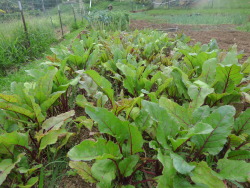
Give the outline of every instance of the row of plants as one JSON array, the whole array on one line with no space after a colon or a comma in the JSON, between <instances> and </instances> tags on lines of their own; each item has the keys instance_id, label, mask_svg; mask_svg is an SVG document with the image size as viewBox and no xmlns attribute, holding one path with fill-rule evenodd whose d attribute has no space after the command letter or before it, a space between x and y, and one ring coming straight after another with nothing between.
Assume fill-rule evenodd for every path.
<instances>
[{"instance_id":1,"label":"row of plants","mask_svg":"<svg viewBox=\"0 0 250 188\"><path fill-rule=\"evenodd\" d=\"M129 15L122 12L103 10L105 11L100 11L92 12L86 16L85 17L85 18L88 22L91 28L95 30L99 30L116 31L118 30L123 31L128 29L129 27Z\"/></svg>"},{"instance_id":2,"label":"row of plants","mask_svg":"<svg viewBox=\"0 0 250 188\"><path fill-rule=\"evenodd\" d=\"M183 35L178 35L172 39L166 34L154 31L119 32L90 31L83 33L80 40L76 40L68 47L51 49L54 54L48 57L48 61L42 64L48 66L44 72L37 70L27 70L27 74L34 77L34 82L12 84L12 95L0 94L0 179L0 185L4 187L46 187L46 180L51 176L50 165L59 162L59 158L63 155L68 158L69 174L77 173L87 182L101 188L118 187L156 187L160 188L173 187L229 187L233 185L240 187L249 186L250 166L249 162L250 154L249 148L250 136L249 84L250 58L243 64L238 63L242 55L238 53L235 45L227 51L220 50L215 40L211 40L209 44L202 45L198 43L192 46L188 44L189 38Z\"/></svg>"}]
</instances>

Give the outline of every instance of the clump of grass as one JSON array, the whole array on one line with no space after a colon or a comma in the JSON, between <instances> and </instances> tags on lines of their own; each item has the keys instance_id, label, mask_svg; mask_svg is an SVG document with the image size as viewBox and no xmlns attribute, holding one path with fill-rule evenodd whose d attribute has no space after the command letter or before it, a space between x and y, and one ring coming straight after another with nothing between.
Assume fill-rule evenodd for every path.
<instances>
[{"instance_id":1,"label":"clump of grass","mask_svg":"<svg viewBox=\"0 0 250 188\"><path fill-rule=\"evenodd\" d=\"M204 14L206 15L199 15L192 14L188 15L183 15L169 16L171 15L165 16L159 16L159 19L162 19L167 20L168 23L185 24L226 24L242 24L247 21L247 16L237 15L210 15Z\"/></svg>"},{"instance_id":2,"label":"clump of grass","mask_svg":"<svg viewBox=\"0 0 250 188\"><path fill-rule=\"evenodd\" d=\"M225 13L212 13L210 14L206 12L202 13L202 11L196 10L188 10L190 11L184 10L170 10L169 12L165 10L159 10L160 14L155 11L151 11L134 14L131 14L131 18L134 19L139 19L162 23L184 24L207 24L211 25L224 24L231 24L240 25L246 23L248 20L248 15L246 14L239 14L233 13L229 14Z\"/></svg>"},{"instance_id":3,"label":"clump of grass","mask_svg":"<svg viewBox=\"0 0 250 188\"><path fill-rule=\"evenodd\" d=\"M250 22L247 23L247 24L237 27L237 29L241 30L242 31L250 32Z\"/></svg>"}]
</instances>

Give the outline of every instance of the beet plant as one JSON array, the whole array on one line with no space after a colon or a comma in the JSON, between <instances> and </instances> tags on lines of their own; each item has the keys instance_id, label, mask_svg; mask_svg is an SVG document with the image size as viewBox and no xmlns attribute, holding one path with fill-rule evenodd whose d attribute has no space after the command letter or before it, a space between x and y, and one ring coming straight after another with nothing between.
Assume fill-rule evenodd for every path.
<instances>
[{"instance_id":1,"label":"beet plant","mask_svg":"<svg viewBox=\"0 0 250 188\"><path fill-rule=\"evenodd\" d=\"M12 186L27 187L32 187L39 181L42 185L44 177L43 171L45 170L45 166L49 164L48 155L51 153L56 156L61 148L66 144L68 140L73 134L66 127L70 118L74 116L75 112L73 110L69 111L68 107L65 102L63 95L67 93L68 88L72 82L68 81L68 85L61 85L57 87L57 85L61 77L59 77L60 71L53 67L49 67L45 76L44 74L34 70L26 71L31 75L38 78L36 82L28 83L13 83L12 86L13 95L0 94L0 103L1 113L0 117L1 121L0 140L0 183L8 187ZM48 152L49 147L53 152ZM54 84L54 79L58 81Z\"/></svg>"},{"instance_id":2,"label":"beet plant","mask_svg":"<svg viewBox=\"0 0 250 188\"><path fill-rule=\"evenodd\" d=\"M49 163L48 159L51 154L55 159L60 151L69 159L69 167L87 182L101 188L112 187L156 187L160 188L173 187L229 187L233 185L240 187L249 187L249 160L250 156L249 145L250 122L249 99L249 59L245 62L239 63L242 55L238 53L235 45L227 51L220 50L215 40L203 45L198 43L194 45L188 44L189 38L183 35L177 35L174 39L160 32L152 31L117 32L90 32L86 31L68 47L62 47L58 49L52 49L54 54L48 57L49 61L45 62L48 67L45 75L34 69L26 72L35 78L33 83L17 84L13 83L13 95L0 94L1 121L0 140L0 178L2 185L10 186L10 182L21 187L42 186L48 174L44 173ZM65 146L75 134L77 139Z\"/></svg>"}]
</instances>

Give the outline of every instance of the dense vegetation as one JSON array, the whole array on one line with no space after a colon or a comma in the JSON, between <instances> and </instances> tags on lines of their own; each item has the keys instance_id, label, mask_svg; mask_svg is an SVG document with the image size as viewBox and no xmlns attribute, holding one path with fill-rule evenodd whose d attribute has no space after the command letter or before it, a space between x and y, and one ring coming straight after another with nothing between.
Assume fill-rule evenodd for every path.
<instances>
[{"instance_id":1,"label":"dense vegetation","mask_svg":"<svg viewBox=\"0 0 250 188\"><path fill-rule=\"evenodd\" d=\"M134 187L145 186L149 181L152 186L161 188L172 187L226 187L227 185L248 186L250 167L248 161L250 157L249 145L250 135L249 87L250 59L242 64L238 63L241 56L234 46L228 51L220 50L213 39L209 44L202 45L198 43L193 46L188 44L189 38L183 35L177 35L174 39L160 32L152 31L119 32L89 31L82 34L81 40L75 40L70 46L51 49L53 53L43 65L47 68L43 71L34 69L26 71L34 80L33 82L19 83L11 83L12 95L0 94L0 134L0 183L4 187L31 187L35 185L41 187L46 186L47 181L52 175L51 166L67 156L69 160L69 166L78 174L89 183L93 183L100 187Z\"/></svg>"},{"instance_id":2,"label":"dense vegetation","mask_svg":"<svg viewBox=\"0 0 250 188\"><path fill-rule=\"evenodd\" d=\"M7 76L13 69L15 70L24 64L37 58L42 57L44 52L48 51L50 46L54 43L58 42L61 37L61 31L57 8L53 8L44 14L40 11L36 11L37 15L33 15L34 12L25 11L25 16L27 24L28 32L24 32L20 13L10 14L4 14L4 17L0 17L4 22L1 24L5 27L0 27L0 76ZM75 19L72 12L72 6L69 4L61 5L61 14L64 30L64 34L74 31L82 27L86 27L96 29L123 30L128 29L129 21L128 14L117 12L99 11L101 12L94 11L87 15L81 18ZM79 12L79 6L74 10Z\"/></svg>"},{"instance_id":3,"label":"dense vegetation","mask_svg":"<svg viewBox=\"0 0 250 188\"><path fill-rule=\"evenodd\" d=\"M91 15L86 14L84 18L79 16L76 23L75 23L71 4L60 4L62 16L63 25L65 32L75 30L89 21L92 26L96 29L103 29L107 24L112 25L114 30L119 23L124 18L118 19L109 12L109 16L104 10L107 10L108 5L112 4L114 11L126 12L132 19L148 20L153 22L162 23L189 24L236 24L238 29L245 31L250 31L249 22L249 12L250 5L247 0L235 1L237 0L226 0L218 0L214 1L213 7L209 7L207 1L203 4L195 4L187 9L183 9L178 6L174 6L169 9L163 6L159 9L155 9L144 12L132 13L129 11L146 10L151 7L149 1L118 1L106 1L94 0L92 8L89 10L89 1L84 1L85 13L91 11ZM41 57L43 52L47 50L49 45L56 41L60 36L60 25L58 17L57 3L66 1L52 1L44 0L44 4L46 12L42 12L43 8L41 1L35 0L24 0L22 1L31 41L31 46L27 49L27 39L23 31L21 20L21 16L16 1L4 0L0 2L0 21L3 21L0 26L0 67L1 65L0 75L8 75L11 69L16 70L16 67L23 66L23 63ZM81 8L78 3L73 3L76 13L80 14ZM119 24L118 28L124 29L128 26ZM117 23L115 25L109 24L110 20ZM113 19L105 19L108 17L113 17ZM95 11L103 10L98 13Z\"/></svg>"},{"instance_id":4,"label":"dense vegetation","mask_svg":"<svg viewBox=\"0 0 250 188\"><path fill-rule=\"evenodd\" d=\"M1 38L0 43L0 73L10 74L10 67L24 66L16 79L21 81L11 83L10 88L0 92L0 188L58 187L62 178L66 176L79 176L86 182L101 188L121 187L125 188L140 187L176 188L187 187L250 187L250 177L250 112L249 108L250 98L250 58L243 63L243 54L237 52L237 47L233 46L227 51L219 49L216 41L212 40L207 44L189 44L190 38L182 34L168 36L164 33L155 31L121 31L128 29L129 17L160 22L176 23L217 24L225 23L242 24L239 29L248 30L248 1L242 0L240 4L233 0L225 6L233 9L220 9L224 0L214 1L213 9L200 9L197 15L197 9L183 10L166 8L131 14L130 10L144 9L148 1L137 1L138 4L116 1L101 1L95 0L90 14L74 22L71 5L61 5L61 11L65 11L64 26L71 27L71 31L76 30L84 24L85 28L64 36L67 40L52 48L50 54L42 62L25 65L24 63L42 56L44 51L56 40L55 31L60 27L56 8L49 9L52 18L48 20L40 11L28 12L32 17L27 17L28 23L29 41L18 22L5 22L5 27L0 27ZM12 8L5 11L0 11L0 15L11 16L16 11L15 2L3 0L0 4ZM37 0L24 0L32 10L36 6L41 7ZM123 10L127 13L104 10L111 2L115 10ZM9 82L5 78L0 81L0 90ZM59 1L51 1L54 7ZM34 13L40 17L33 17Z\"/></svg>"}]
</instances>

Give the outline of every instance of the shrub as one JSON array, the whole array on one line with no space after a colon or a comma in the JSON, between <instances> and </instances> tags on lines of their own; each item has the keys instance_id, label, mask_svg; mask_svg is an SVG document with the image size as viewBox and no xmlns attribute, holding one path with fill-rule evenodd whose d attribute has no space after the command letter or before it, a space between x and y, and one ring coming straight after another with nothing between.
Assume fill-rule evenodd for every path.
<instances>
[{"instance_id":1,"label":"shrub","mask_svg":"<svg viewBox=\"0 0 250 188\"><path fill-rule=\"evenodd\" d=\"M91 13L86 19L88 20L90 25L93 29L97 29L110 31L114 31L118 30L122 31L128 29L129 23L129 15L124 13L119 12L107 11L99 11L97 12Z\"/></svg>"}]
</instances>

